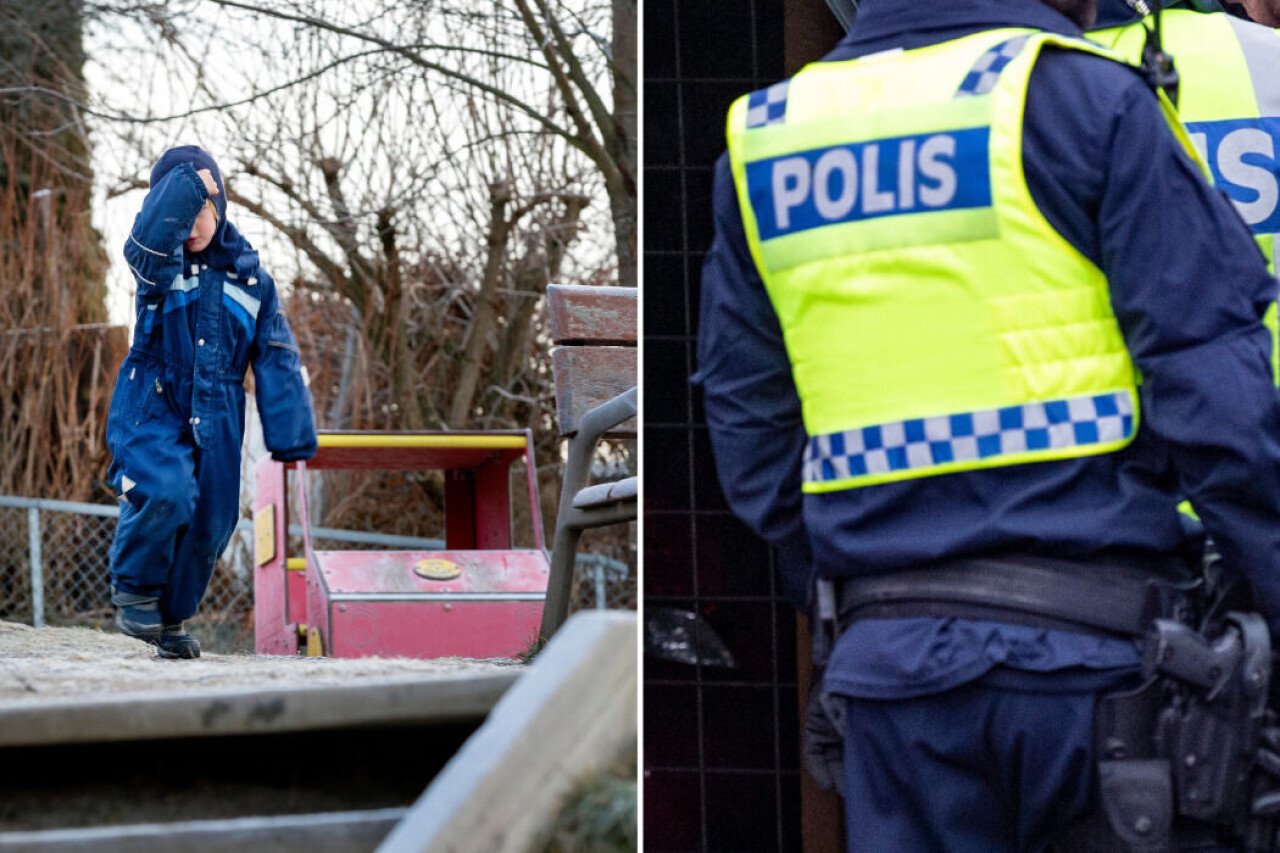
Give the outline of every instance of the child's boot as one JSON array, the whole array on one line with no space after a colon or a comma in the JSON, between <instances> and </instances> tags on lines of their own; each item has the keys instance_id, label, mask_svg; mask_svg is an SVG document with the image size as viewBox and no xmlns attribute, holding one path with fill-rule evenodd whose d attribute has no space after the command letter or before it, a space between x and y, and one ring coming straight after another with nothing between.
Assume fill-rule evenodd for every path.
<instances>
[{"instance_id":1,"label":"child's boot","mask_svg":"<svg viewBox=\"0 0 1280 853\"><path fill-rule=\"evenodd\" d=\"M163 629L162 621L157 604L153 601L126 605L122 604L117 606L115 620L117 628L125 635L153 643L160 637Z\"/></svg>"},{"instance_id":2,"label":"child's boot","mask_svg":"<svg viewBox=\"0 0 1280 853\"><path fill-rule=\"evenodd\" d=\"M182 622L175 625L165 625L156 641L158 655L163 658L174 659L191 659L200 658L201 648L197 639L185 632Z\"/></svg>"}]
</instances>

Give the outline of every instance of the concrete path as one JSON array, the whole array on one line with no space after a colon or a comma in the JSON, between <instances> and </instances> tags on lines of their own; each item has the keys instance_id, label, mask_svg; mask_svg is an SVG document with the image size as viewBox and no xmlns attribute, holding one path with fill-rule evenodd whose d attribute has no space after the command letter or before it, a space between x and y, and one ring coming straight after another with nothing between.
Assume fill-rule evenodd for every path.
<instances>
[{"instance_id":1,"label":"concrete path","mask_svg":"<svg viewBox=\"0 0 1280 853\"><path fill-rule=\"evenodd\" d=\"M534 661L523 678L503 697L485 722L451 760L380 848L381 853L453 853L539 850L566 795L585 778L635 754L637 731L637 617L632 611L588 611L573 616Z\"/></svg>"}]
</instances>

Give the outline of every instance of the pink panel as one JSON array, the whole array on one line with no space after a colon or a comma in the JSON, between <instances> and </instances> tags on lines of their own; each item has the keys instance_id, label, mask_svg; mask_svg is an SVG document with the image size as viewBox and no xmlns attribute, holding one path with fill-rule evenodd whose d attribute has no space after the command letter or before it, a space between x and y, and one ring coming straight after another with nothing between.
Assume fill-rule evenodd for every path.
<instances>
[{"instance_id":1,"label":"pink panel","mask_svg":"<svg viewBox=\"0 0 1280 853\"><path fill-rule=\"evenodd\" d=\"M306 574L301 571L286 571L288 614L288 622L293 626L299 623L307 623L307 607Z\"/></svg>"},{"instance_id":2,"label":"pink panel","mask_svg":"<svg viewBox=\"0 0 1280 853\"><path fill-rule=\"evenodd\" d=\"M326 652L337 657L399 656L421 658L450 657L512 657L528 649L539 632L543 602L434 602L392 602L340 602L332 605L332 621Z\"/></svg>"},{"instance_id":3,"label":"pink panel","mask_svg":"<svg viewBox=\"0 0 1280 853\"><path fill-rule=\"evenodd\" d=\"M331 655L329 636L329 611L325 587L315 561L309 553L305 573L307 625L309 629L316 628L320 631L326 655Z\"/></svg>"},{"instance_id":4,"label":"pink panel","mask_svg":"<svg viewBox=\"0 0 1280 853\"><path fill-rule=\"evenodd\" d=\"M323 624L326 654L344 657L379 656L439 657L446 656L481 657L512 656L528 648L538 633L543 605L542 600L502 600L503 596L526 597L544 595L550 568L542 551L449 551L429 552L315 552L308 571L312 624ZM459 577L444 582L420 577L413 569L427 559L452 561L461 571Z\"/></svg>"},{"instance_id":5,"label":"pink panel","mask_svg":"<svg viewBox=\"0 0 1280 853\"><path fill-rule=\"evenodd\" d=\"M478 547L476 533L476 479L474 470L449 470L445 476L446 543L450 549L473 549Z\"/></svg>"},{"instance_id":6,"label":"pink panel","mask_svg":"<svg viewBox=\"0 0 1280 853\"><path fill-rule=\"evenodd\" d=\"M507 549L511 547L511 529L509 464L490 463L475 471L475 517L476 547L482 549Z\"/></svg>"},{"instance_id":7,"label":"pink panel","mask_svg":"<svg viewBox=\"0 0 1280 853\"><path fill-rule=\"evenodd\" d=\"M275 504L276 536L276 552L272 559L263 565L254 569L254 596L255 648L259 654L291 655L297 652L297 636L288 616L287 584L285 566L287 540L284 535L287 518L284 483L285 471L282 465L267 458L258 463L255 470L256 484L254 503L254 512L269 504Z\"/></svg>"},{"instance_id":8,"label":"pink panel","mask_svg":"<svg viewBox=\"0 0 1280 853\"><path fill-rule=\"evenodd\" d=\"M546 590L549 568L544 552L531 550L495 551L447 551L430 552L404 551L314 551L327 594L358 593L410 594L533 592L542 593ZM414 570L418 562L427 559L443 559L457 564L461 572L458 578L447 581L430 580L417 575Z\"/></svg>"},{"instance_id":9,"label":"pink panel","mask_svg":"<svg viewBox=\"0 0 1280 853\"><path fill-rule=\"evenodd\" d=\"M526 453L524 459L526 467L526 480L532 514L535 537L535 548L542 549L546 548L542 521L537 479L537 467L534 450L531 430L526 430Z\"/></svg>"}]
</instances>

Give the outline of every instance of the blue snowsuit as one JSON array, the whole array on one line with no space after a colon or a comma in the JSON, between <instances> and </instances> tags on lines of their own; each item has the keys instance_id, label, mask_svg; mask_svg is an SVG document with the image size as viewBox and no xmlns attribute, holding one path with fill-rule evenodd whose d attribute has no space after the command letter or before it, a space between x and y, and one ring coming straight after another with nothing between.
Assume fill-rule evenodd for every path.
<instances>
[{"instance_id":1,"label":"blue snowsuit","mask_svg":"<svg viewBox=\"0 0 1280 853\"><path fill-rule=\"evenodd\" d=\"M199 147L185 146L167 151L152 170L150 190L123 249L137 285L135 340L118 376L107 425L107 444L113 458L108 477L121 502L121 514L110 556L110 572L117 605L156 599L164 624L175 624L195 614L220 553L226 547L238 518L241 449L245 419L244 373L252 365L266 446L278 461L311 458L317 446L310 396L297 345L278 300L274 280L260 267L258 255L226 218L226 195L218 165ZM213 198L219 222L211 244L199 253L187 253L184 244L209 194L196 171L209 167L220 191Z\"/></svg>"}]
</instances>

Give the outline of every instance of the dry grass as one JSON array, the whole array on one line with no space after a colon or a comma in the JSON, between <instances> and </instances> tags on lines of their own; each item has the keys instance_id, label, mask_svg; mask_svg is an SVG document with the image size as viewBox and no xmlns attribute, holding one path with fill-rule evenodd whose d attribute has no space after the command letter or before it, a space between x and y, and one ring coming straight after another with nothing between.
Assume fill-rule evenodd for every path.
<instances>
[{"instance_id":1,"label":"dry grass","mask_svg":"<svg viewBox=\"0 0 1280 853\"><path fill-rule=\"evenodd\" d=\"M638 812L636 766L633 753L631 758L585 780L571 793L555 822L545 853L621 853L637 850L638 832Z\"/></svg>"}]
</instances>

